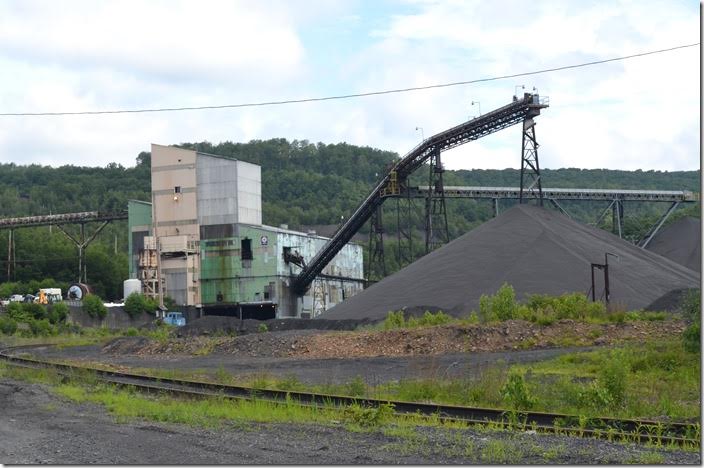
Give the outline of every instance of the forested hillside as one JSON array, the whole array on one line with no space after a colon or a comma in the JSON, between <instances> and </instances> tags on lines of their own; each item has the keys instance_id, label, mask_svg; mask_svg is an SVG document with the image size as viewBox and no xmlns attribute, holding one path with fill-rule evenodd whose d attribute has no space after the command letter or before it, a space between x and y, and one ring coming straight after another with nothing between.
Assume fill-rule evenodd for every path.
<instances>
[{"instance_id":1,"label":"forested hillside","mask_svg":"<svg viewBox=\"0 0 704 468\"><path fill-rule=\"evenodd\" d=\"M294 228L310 225L336 225L353 211L398 155L392 152L344 144L326 144L275 139L245 143L185 143L180 146L262 165L263 222L270 225L285 223ZM149 153L140 153L133 168L110 163L106 168L65 166L56 168L34 165L0 164L0 217L21 216L95 210L113 211L124 209L128 199L149 200ZM77 249L54 227L15 230L17 267L13 279L25 284L0 286L0 296L25 288L25 292L36 291L37 285L26 282L51 279L65 284L77 278ZM659 189L699 191L699 171L678 172L559 169L543 169L543 185L553 187ZM109 299L118 299L122 293L122 282L127 276L127 230L125 221L110 224L88 250L88 278L98 294ZM447 200L448 218L451 238L458 236L492 216L492 208L488 202L465 200ZM445 185L518 186L519 171L515 169L447 171L444 175ZM636 237L662 212L663 205L626 204L626 233ZM396 226L395 202L384 205L385 228L390 240L387 249L388 271L399 268L393 255ZM565 203L566 208L579 219L591 220L605 204ZM422 254L423 201L419 199L412 223L416 234L416 254ZM427 184L427 171L421 169L412 177L415 184ZM4 255L1 261L0 279L7 282L7 263ZM678 215L698 213L698 206L678 211ZM0 231L0 246L7 246L7 231Z\"/></svg>"}]
</instances>

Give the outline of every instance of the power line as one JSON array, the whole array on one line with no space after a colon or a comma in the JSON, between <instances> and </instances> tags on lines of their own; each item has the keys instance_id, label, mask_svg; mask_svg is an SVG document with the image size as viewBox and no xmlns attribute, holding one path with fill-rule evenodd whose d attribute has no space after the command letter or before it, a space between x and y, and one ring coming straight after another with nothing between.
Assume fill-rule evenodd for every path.
<instances>
[{"instance_id":1,"label":"power line","mask_svg":"<svg viewBox=\"0 0 704 468\"><path fill-rule=\"evenodd\" d=\"M166 112L221 109L271 106L347 99L417 91L458 86L521 77L590 66L668 52L701 45L698 43L693 43L669 48L639 53L630 55L539 70L479 79L405 88L322 97L234 104L188 107L133 109L93 111L59 112L36 112L0 113L0 117L17 116L54 116L141 113Z\"/></svg>"}]
</instances>

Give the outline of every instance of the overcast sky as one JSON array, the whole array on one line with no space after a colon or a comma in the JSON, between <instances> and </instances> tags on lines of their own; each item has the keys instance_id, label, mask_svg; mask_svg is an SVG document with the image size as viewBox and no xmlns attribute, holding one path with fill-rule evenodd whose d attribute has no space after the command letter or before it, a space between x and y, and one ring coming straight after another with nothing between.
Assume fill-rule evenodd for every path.
<instances>
[{"instance_id":1,"label":"overcast sky","mask_svg":"<svg viewBox=\"0 0 704 468\"><path fill-rule=\"evenodd\" d=\"M216 105L337 95L478 79L593 61L699 42L699 3L694 1L472 0L356 1L308 0L266 1L14 1L0 1L0 112L61 112ZM252 108L96 116L0 117L0 162L104 166L111 162L133 167L138 152L150 150L150 143L211 142L280 138L370 146L405 154L421 139L510 102L518 84L549 98L550 105L537 120L540 166L621 169L691 170L699 168L700 48L693 47L661 54L566 71L433 90L345 100ZM445 165L451 169L520 167L521 138L519 125L443 154Z\"/></svg>"}]
</instances>

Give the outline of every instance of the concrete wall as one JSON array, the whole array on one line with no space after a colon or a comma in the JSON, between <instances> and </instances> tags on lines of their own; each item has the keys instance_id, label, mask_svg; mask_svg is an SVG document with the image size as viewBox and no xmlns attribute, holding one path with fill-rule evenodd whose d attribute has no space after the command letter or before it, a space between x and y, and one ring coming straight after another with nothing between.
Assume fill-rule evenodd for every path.
<instances>
[{"instance_id":1,"label":"concrete wall","mask_svg":"<svg viewBox=\"0 0 704 468\"><path fill-rule=\"evenodd\" d=\"M108 307L106 317L103 319L94 318L85 313L80 306L69 306L70 312L67 321L70 323L76 323L83 327L103 327L118 329L133 327L137 328L155 321L155 316L147 313L141 314L133 319L125 312L123 307ZM200 311L194 307L179 307L177 310L182 312L186 318L187 324L200 317Z\"/></svg>"}]
</instances>

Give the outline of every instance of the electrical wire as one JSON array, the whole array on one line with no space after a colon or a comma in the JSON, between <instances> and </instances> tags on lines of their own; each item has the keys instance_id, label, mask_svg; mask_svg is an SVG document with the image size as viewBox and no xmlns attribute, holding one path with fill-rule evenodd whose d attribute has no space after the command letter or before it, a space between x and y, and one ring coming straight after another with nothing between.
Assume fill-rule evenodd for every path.
<instances>
[{"instance_id":1,"label":"electrical wire","mask_svg":"<svg viewBox=\"0 0 704 468\"><path fill-rule=\"evenodd\" d=\"M470 80L413 87L349 94L321 97L233 104L187 107L152 108L93 111L57 112L32 112L0 113L0 117L35 116L55 116L88 115L169 112L203 110L241 108L271 106L337 100L374 96L443 88L529 76L596 65L674 51L680 49L699 46L700 42L624 56L600 60L513 74Z\"/></svg>"}]
</instances>

